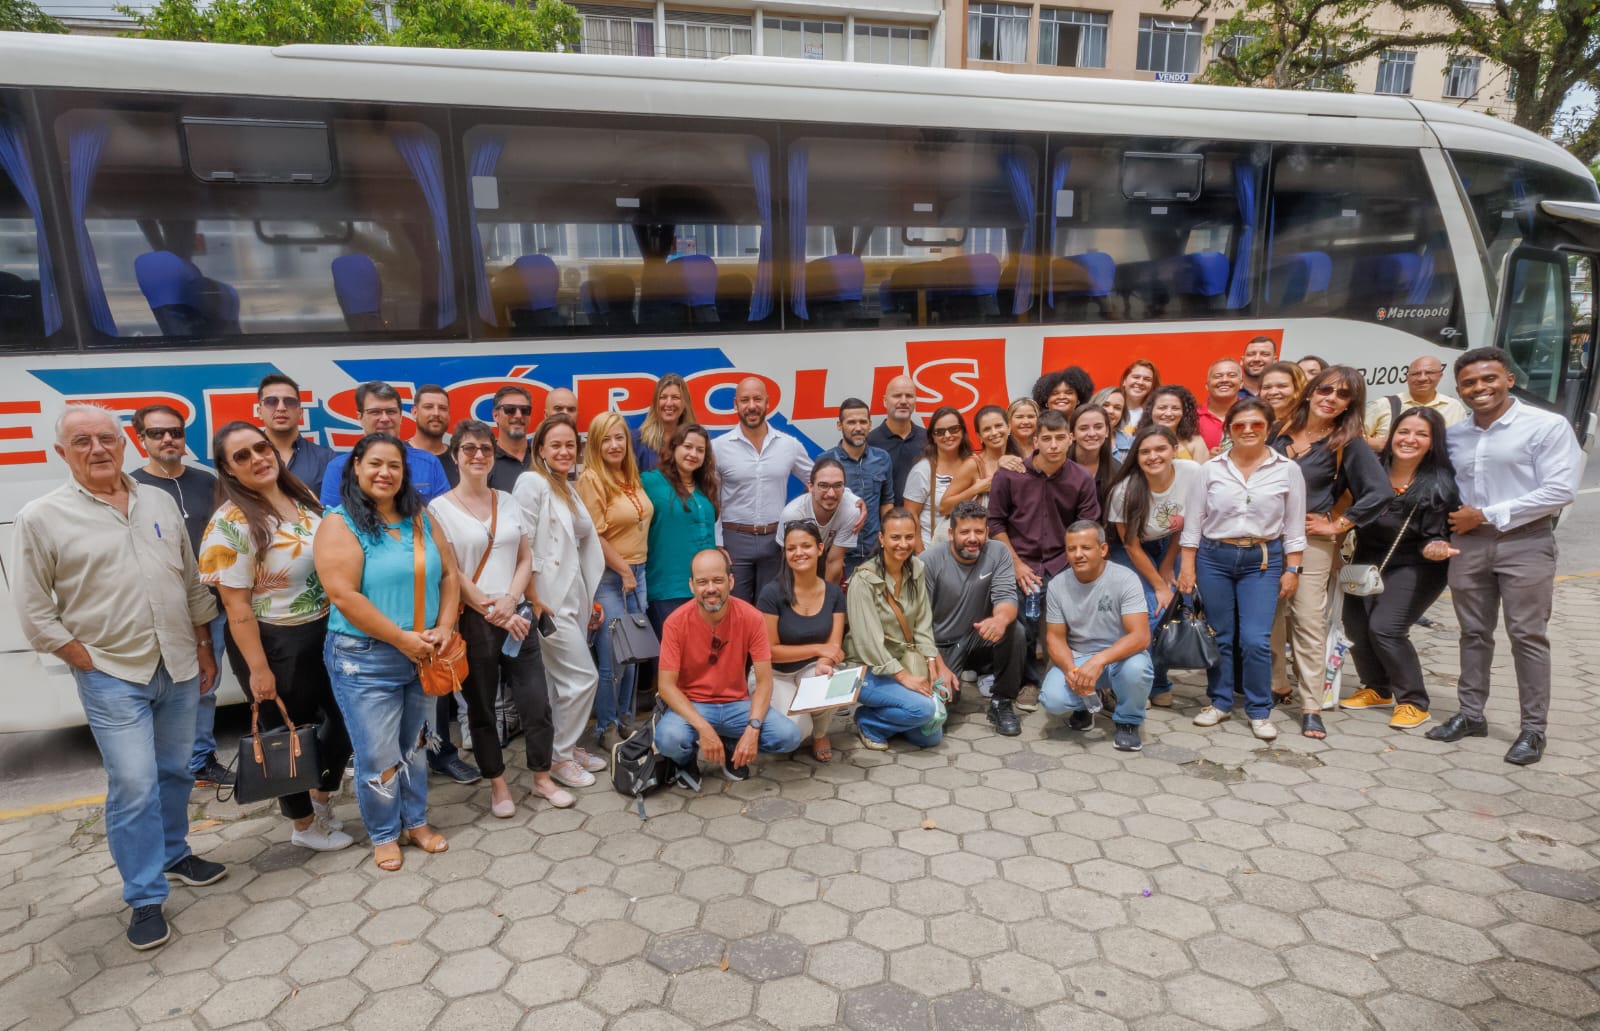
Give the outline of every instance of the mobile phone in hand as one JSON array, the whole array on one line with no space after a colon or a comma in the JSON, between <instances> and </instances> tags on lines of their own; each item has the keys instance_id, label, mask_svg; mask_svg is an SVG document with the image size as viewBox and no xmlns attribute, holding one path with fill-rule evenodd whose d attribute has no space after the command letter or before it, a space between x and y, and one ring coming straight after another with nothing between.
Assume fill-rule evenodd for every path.
<instances>
[{"instance_id":1,"label":"mobile phone in hand","mask_svg":"<svg viewBox=\"0 0 1600 1031\"><path fill-rule=\"evenodd\" d=\"M557 628L554 619L548 611L541 613L538 622L538 628L541 636L548 637L554 634Z\"/></svg>"}]
</instances>

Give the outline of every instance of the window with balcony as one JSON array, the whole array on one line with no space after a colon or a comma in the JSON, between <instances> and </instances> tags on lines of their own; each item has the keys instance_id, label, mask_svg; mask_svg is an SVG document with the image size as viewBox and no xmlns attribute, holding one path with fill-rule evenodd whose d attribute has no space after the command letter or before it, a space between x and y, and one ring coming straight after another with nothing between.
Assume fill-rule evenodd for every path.
<instances>
[{"instance_id":1,"label":"window with balcony","mask_svg":"<svg viewBox=\"0 0 1600 1031\"><path fill-rule=\"evenodd\" d=\"M1109 15L1102 13L1042 7L1040 14L1039 64L1062 67L1105 68L1106 56Z\"/></svg>"},{"instance_id":2,"label":"window with balcony","mask_svg":"<svg viewBox=\"0 0 1600 1031\"><path fill-rule=\"evenodd\" d=\"M1028 7L996 3L979 3L968 6L968 59L974 61L989 61L1020 64L1027 62L1027 46L1030 12Z\"/></svg>"},{"instance_id":3,"label":"window with balcony","mask_svg":"<svg viewBox=\"0 0 1600 1031\"><path fill-rule=\"evenodd\" d=\"M1192 75L1199 70L1204 34L1201 22L1149 16L1141 16L1138 36L1137 67L1140 71L1171 75Z\"/></svg>"},{"instance_id":4,"label":"window with balcony","mask_svg":"<svg viewBox=\"0 0 1600 1031\"><path fill-rule=\"evenodd\" d=\"M1382 53L1379 60L1378 76L1375 92L1379 94L1400 95L1411 95L1416 58L1416 51L1387 50Z\"/></svg>"}]
</instances>

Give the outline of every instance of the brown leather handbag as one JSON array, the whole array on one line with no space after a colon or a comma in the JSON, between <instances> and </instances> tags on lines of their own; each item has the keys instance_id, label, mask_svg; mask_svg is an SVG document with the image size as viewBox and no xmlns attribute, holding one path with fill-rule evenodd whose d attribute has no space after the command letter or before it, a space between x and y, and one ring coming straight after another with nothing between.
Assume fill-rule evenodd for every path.
<instances>
[{"instance_id":1,"label":"brown leather handbag","mask_svg":"<svg viewBox=\"0 0 1600 1031\"><path fill-rule=\"evenodd\" d=\"M453 631L445 643L427 658L417 663L418 674L425 694L432 696L444 696L460 690L468 668L465 641L458 632ZM423 516L419 511L413 518L414 572L414 628L419 634L425 630L426 604L426 565L422 526Z\"/></svg>"}]
</instances>

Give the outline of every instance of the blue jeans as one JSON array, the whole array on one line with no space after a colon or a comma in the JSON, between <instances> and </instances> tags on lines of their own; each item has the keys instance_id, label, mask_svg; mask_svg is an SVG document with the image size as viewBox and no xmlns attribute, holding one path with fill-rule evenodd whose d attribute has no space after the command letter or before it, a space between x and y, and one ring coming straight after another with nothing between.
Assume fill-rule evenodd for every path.
<instances>
[{"instance_id":1,"label":"blue jeans","mask_svg":"<svg viewBox=\"0 0 1600 1031\"><path fill-rule=\"evenodd\" d=\"M1113 717L1115 724L1142 726L1153 679L1153 663L1148 652L1140 652L1125 659L1106 664L1097 683L1097 688L1109 688L1117 699ZM1062 669L1053 665L1046 675L1040 689L1040 704L1050 715L1061 716L1068 712L1086 709L1086 696L1077 694L1068 683ZM1080 664L1092 657L1092 653L1074 654L1074 662Z\"/></svg>"},{"instance_id":2,"label":"blue jeans","mask_svg":"<svg viewBox=\"0 0 1600 1031\"><path fill-rule=\"evenodd\" d=\"M657 720L654 739L657 751L683 766L693 762L698 749L699 735L680 715L668 709ZM746 731L750 717L750 701L746 699L722 703L690 702L698 714L708 722L719 737L727 741L736 741ZM773 708L769 708L759 733L758 752L764 754L780 754L794 751L801 744L802 736L799 727L786 715Z\"/></svg>"},{"instance_id":3,"label":"blue jeans","mask_svg":"<svg viewBox=\"0 0 1600 1031\"><path fill-rule=\"evenodd\" d=\"M199 775L214 758L216 753L215 720L217 694L215 684L212 691L198 696L195 731L188 766L191 773ZM225 641L226 613L219 611L218 616L208 625L214 653L219 669L219 676L225 660Z\"/></svg>"},{"instance_id":4,"label":"blue jeans","mask_svg":"<svg viewBox=\"0 0 1600 1031\"><path fill-rule=\"evenodd\" d=\"M923 732L920 728L934 717L936 708L934 699L907 688L891 676L884 676L867 670L859 693L855 716L858 729L869 740L886 743L898 733L916 747L925 748L937 744L942 738L942 726L931 733Z\"/></svg>"},{"instance_id":5,"label":"blue jeans","mask_svg":"<svg viewBox=\"0 0 1600 1031\"><path fill-rule=\"evenodd\" d=\"M162 663L146 685L127 681L96 670L72 671L81 703L102 757L109 782L104 815L109 849L124 883L123 898L132 907L163 903L170 893L164 871L191 853L187 843L189 801L194 779L186 764L194 741L195 714L199 692L198 678L174 682Z\"/></svg>"},{"instance_id":6,"label":"blue jeans","mask_svg":"<svg viewBox=\"0 0 1600 1031\"><path fill-rule=\"evenodd\" d=\"M642 563L629 565L637 583L637 591L624 596L620 574L610 568L606 569L598 586L595 599L603 608L603 622L594 637L599 686L594 701L595 733L598 737L609 727L632 719L638 671L637 665L627 665L620 671L613 673L609 628L610 620L627 612L644 613L648 601L646 585L646 566Z\"/></svg>"},{"instance_id":7,"label":"blue jeans","mask_svg":"<svg viewBox=\"0 0 1600 1031\"><path fill-rule=\"evenodd\" d=\"M1237 695L1242 694L1248 716L1253 719L1267 718L1272 711L1271 674L1271 630L1277 606L1283 562L1280 541L1270 541L1264 569L1261 547L1239 547L1206 538L1199 547L1196 560L1197 586L1222 657L1218 665L1207 671L1208 695L1212 705L1225 713L1233 710Z\"/></svg>"},{"instance_id":8,"label":"blue jeans","mask_svg":"<svg viewBox=\"0 0 1600 1031\"><path fill-rule=\"evenodd\" d=\"M1164 610L1158 606L1155 591L1133 565L1124 547L1119 547L1111 553L1110 558L1136 573L1139 577L1150 616L1152 639L1151 655L1154 660L1154 632ZM1159 570L1169 548L1174 543L1171 536L1155 540L1141 541L1141 547L1152 564ZM1170 693L1172 687L1167 668L1159 662L1153 662L1153 684L1149 693L1152 697Z\"/></svg>"},{"instance_id":9,"label":"blue jeans","mask_svg":"<svg viewBox=\"0 0 1600 1031\"><path fill-rule=\"evenodd\" d=\"M343 715L355 755L356 773L354 784L359 810L371 843L376 846L397 840L402 829L413 829L426 824L428 718L435 710L434 700L423 693L414 663L391 645L369 638L329 631L323 650L335 699Z\"/></svg>"},{"instance_id":10,"label":"blue jeans","mask_svg":"<svg viewBox=\"0 0 1600 1031\"><path fill-rule=\"evenodd\" d=\"M1042 660L1037 657L1044 626L1047 594L1051 576L1041 572L1041 582L1037 592L1039 615L1031 619L1026 615L1030 595L1018 587L1018 623L1023 627L1025 638L1023 682L1040 685L1048 670L1048 657Z\"/></svg>"}]
</instances>

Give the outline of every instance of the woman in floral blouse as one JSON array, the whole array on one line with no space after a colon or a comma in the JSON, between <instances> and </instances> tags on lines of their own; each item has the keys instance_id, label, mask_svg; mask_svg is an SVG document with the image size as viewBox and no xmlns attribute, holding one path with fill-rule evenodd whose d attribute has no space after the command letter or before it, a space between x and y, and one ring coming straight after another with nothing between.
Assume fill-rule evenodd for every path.
<instances>
[{"instance_id":1,"label":"woman in floral blouse","mask_svg":"<svg viewBox=\"0 0 1600 1031\"><path fill-rule=\"evenodd\" d=\"M260 706L261 726L281 725L280 702L296 724L319 724L319 789L280 798L280 811L293 822L292 843L318 851L340 850L354 843L329 805L330 795L338 790L351 747L338 706L334 699L322 653L330 606L314 567L311 543L324 512L314 493L288 471L266 434L249 423L238 421L225 425L213 438L222 504L212 518L201 543L199 565L202 581L217 588L227 615L226 651L233 671L250 698Z\"/></svg>"}]
</instances>

